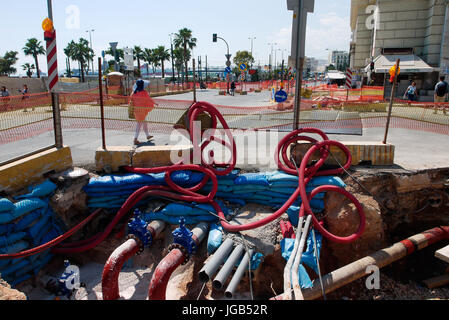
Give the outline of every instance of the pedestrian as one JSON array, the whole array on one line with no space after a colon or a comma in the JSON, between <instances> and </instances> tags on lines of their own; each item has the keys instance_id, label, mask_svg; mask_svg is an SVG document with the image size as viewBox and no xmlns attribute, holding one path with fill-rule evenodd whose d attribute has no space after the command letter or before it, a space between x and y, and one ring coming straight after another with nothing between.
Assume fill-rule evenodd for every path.
<instances>
[{"instance_id":1,"label":"pedestrian","mask_svg":"<svg viewBox=\"0 0 449 320\"><path fill-rule=\"evenodd\" d=\"M27 85L25 83L22 90L19 89L19 91L22 95L22 101L29 98L29 90ZM25 104L25 108L23 112L28 112L27 108L26 107L26 102L23 104ZM35 109L33 106L32 111L36 110Z\"/></svg>"},{"instance_id":2,"label":"pedestrian","mask_svg":"<svg viewBox=\"0 0 449 320\"><path fill-rule=\"evenodd\" d=\"M404 99L406 98L410 101L417 101L417 97L418 93L417 92L416 83L413 81L409 87L407 89L404 94Z\"/></svg>"},{"instance_id":3,"label":"pedestrian","mask_svg":"<svg viewBox=\"0 0 449 320\"><path fill-rule=\"evenodd\" d=\"M434 107L435 108L434 113L436 114L437 112L438 104L446 102L448 93L449 91L449 85L445 80L445 76L440 76L440 81L436 84L435 88L434 97L434 102L437 103ZM445 115L445 111L443 108L444 113Z\"/></svg>"},{"instance_id":4,"label":"pedestrian","mask_svg":"<svg viewBox=\"0 0 449 320\"><path fill-rule=\"evenodd\" d=\"M8 111L8 105L10 93L9 92L5 86L2 86L1 88L0 95L1 105L1 109L0 111Z\"/></svg>"},{"instance_id":5,"label":"pedestrian","mask_svg":"<svg viewBox=\"0 0 449 320\"><path fill-rule=\"evenodd\" d=\"M235 92L236 86L235 81L232 81L231 85L230 89L231 87L231 95L234 96L235 96Z\"/></svg>"},{"instance_id":6,"label":"pedestrian","mask_svg":"<svg viewBox=\"0 0 449 320\"><path fill-rule=\"evenodd\" d=\"M148 133L148 126L145 120L148 114L153 110L155 105L154 100L150 97L149 93L144 89L149 86L149 81L145 81L139 78L133 88L133 92L131 96L131 104L134 109L133 112L137 123L136 128L134 139L134 145L140 144L138 138L141 128L143 127L144 132L146 135L148 141L154 137Z\"/></svg>"}]
</instances>

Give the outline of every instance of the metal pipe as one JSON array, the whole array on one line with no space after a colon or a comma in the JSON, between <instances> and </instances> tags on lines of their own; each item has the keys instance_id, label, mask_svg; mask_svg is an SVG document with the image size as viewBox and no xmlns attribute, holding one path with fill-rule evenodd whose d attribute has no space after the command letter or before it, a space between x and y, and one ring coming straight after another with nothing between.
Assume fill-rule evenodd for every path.
<instances>
[{"instance_id":1,"label":"metal pipe","mask_svg":"<svg viewBox=\"0 0 449 320\"><path fill-rule=\"evenodd\" d=\"M334 291L343 286L361 278L367 275L366 271L369 266L375 266L382 268L396 261L397 261L414 252L422 249L442 240L449 240L449 226L440 226L408 238L389 247L378 251L370 255L351 263L328 274L322 278L325 294L329 293ZM312 300L321 297L322 291L320 281L314 280L312 288L303 289L302 293L305 300ZM287 294L283 293L269 300L287 300Z\"/></svg>"},{"instance_id":2,"label":"metal pipe","mask_svg":"<svg viewBox=\"0 0 449 320\"><path fill-rule=\"evenodd\" d=\"M255 250L251 249L247 252L246 252L240 263L225 292L225 297L230 299L233 295L239 284L247 269L254 251Z\"/></svg>"},{"instance_id":3,"label":"metal pipe","mask_svg":"<svg viewBox=\"0 0 449 320\"><path fill-rule=\"evenodd\" d=\"M140 248L140 244L136 240L132 239L128 239L127 241L117 248L114 251L108 259L103 270L102 279L102 286L103 300L116 300L120 297L118 281L119 274L125 262L132 257L138 252Z\"/></svg>"},{"instance_id":4,"label":"metal pipe","mask_svg":"<svg viewBox=\"0 0 449 320\"><path fill-rule=\"evenodd\" d=\"M163 258L156 268L154 272L149 286L148 293L148 300L166 300L166 289L170 278L173 272L185 261L187 257L184 252L177 248L174 248ZM208 224L204 222L200 222L192 231L193 235L192 238L198 246L205 237L207 233L208 228Z\"/></svg>"},{"instance_id":5,"label":"metal pipe","mask_svg":"<svg viewBox=\"0 0 449 320\"><path fill-rule=\"evenodd\" d=\"M53 119L54 129L55 143L55 147L60 150L63 146L63 138L62 131L61 116L59 100L59 93L55 92L51 92L52 102Z\"/></svg>"},{"instance_id":6,"label":"metal pipe","mask_svg":"<svg viewBox=\"0 0 449 320\"><path fill-rule=\"evenodd\" d=\"M105 129L104 105L103 98L103 84L102 80L101 63L102 65L101 57L99 57L98 60L99 87L100 104L101 118L101 122L102 142L102 146L103 150L106 150L106 146Z\"/></svg>"},{"instance_id":7,"label":"metal pipe","mask_svg":"<svg viewBox=\"0 0 449 320\"><path fill-rule=\"evenodd\" d=\"M223 243L217 250L213 255L210 260L202 268L199 273L199 280L202 282L208 282L210 278L217 270L223 261L227 258L233 247L234 242L228 237Z\"/></svg>"},{"instance_id":8,"label":"metal pipe","mask_svg":"<svg viewBox=\"0 0 449 320\"><path fill-rule=\"evenodd\" d=\"M103 270L102 279L102 288L103 300L116 300L120 297L118 279L122 268L125 262L135 255L140 250L141 246L135 239L129 239L116 249L114 251L108 259ZM165 228L165 222L156 220L150 223L147 228L153 238L157 238Z\"/></svg>"},{"instance_id":9,"label":"metal pipe","mask_svg":"<svg viewBox=\"0 0 449 320\"><path fill-rule=\"evenodd\" d=\"M244 252L244 248L243 244L238 244L240 245L236 246L229 257L226 262L222 267L220 271L215 278L212 283L214 288L217 289L221 289L226 280L232 271L234 267L239 260L242 256Z\"/></svg>"}]
</instances>

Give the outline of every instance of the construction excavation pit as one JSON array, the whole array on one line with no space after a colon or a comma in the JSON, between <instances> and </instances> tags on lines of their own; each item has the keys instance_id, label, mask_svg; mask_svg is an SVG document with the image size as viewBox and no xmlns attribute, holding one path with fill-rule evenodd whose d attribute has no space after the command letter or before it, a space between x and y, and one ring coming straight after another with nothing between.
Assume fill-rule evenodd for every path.
<instances>
[{"instance_id":1,"label":"construction excavation pit","mask_svg":"<svg viewBox=\"0 0 449 320\"><path fill-rule=\"evenodd\" d=\"M121 154L110 151L108 170L87 170L81 167L55 168L44 167L30 179L4 187L0 199L0 300L62 300L360 300L449 299L449 168L410 171L394 166L375 166L371 163L353 164L355 153L342 142L331 140L320 129L304 128L290 132L281 139L273 156L278 169L269 171L236 167L237 146L224 118L211 103L197 102L187 112L189 138L194 150L200 151L199 165L187 158L182 162L156 166L138 166L135 162L114 162ZM207 115L209 128L226 133L206 141L199 139L194 122ZM211 143L225 146L231 155L227 163L214 160L214 152L204 152ZM20 175L20 164L10 164L10 171Z\"/></svg>"}]
</instances>

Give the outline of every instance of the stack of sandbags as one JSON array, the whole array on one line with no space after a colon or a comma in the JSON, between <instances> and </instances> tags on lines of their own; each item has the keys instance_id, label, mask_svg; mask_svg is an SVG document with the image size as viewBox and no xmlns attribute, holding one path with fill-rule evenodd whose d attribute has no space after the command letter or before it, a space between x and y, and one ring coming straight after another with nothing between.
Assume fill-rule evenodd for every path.
<instances>
[{"instance_id":1,"label":"stack of sandbags","mask_svg":"<svg viewBox=\"0 0 449 320\"><path fill-rule=\"evenodd\" d=\"M17 202L13 203L11 200L4 198L0 199L0 254L11 254L20 252L43 244L61 235L63 226L49 205L49 199L57 186L48 180L43 183L29 189L29 193L15 198ZM49 250L39 253L26 258L0 260L0 273L2 278L9 282L13 286L29 278L36 273L48 263L52 256Z\"/></svg>"}]
</instances>

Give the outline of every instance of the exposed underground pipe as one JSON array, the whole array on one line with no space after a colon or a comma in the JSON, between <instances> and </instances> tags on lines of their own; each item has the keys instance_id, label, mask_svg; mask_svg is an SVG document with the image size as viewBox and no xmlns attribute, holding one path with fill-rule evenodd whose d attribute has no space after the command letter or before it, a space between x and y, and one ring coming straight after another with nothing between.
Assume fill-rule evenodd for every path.
<instances>
[{"instance_id":1,"label":"exposed underground pipe","mask_svg":"<svg viewBox=\"0 0 449 320\"><path fill-rule=\"evenodd\" d=\"M367 268L370 266L376 266L382 268L396 261L397 261L414 252L422 249L442 240L449 240L449 226L441 226L423 232L396 243L389 247L378 251L370 255L351 263L328 274L322 278L325 294L329 293L334 291L343 286L361 278L367 275ZM319 281L313 280L313 288L307 288L302 290L303 295L305 300L311 300L316 299L322 296L322 290ZM270 299L271 300L287 300L287 295L283 293Z\"/></svg>"},{"instance_id":2,"label":"exposed underground pipe","mask_svg":"<svg viewBox=\"0 0 449 320\"><path fill-rule=\"evenodd\" d=\"M301 238L302 229L301 227L303 224L304 217L302 215L299 219L296 236L293 249L291 254L284 268L283 281L284 279L284 292L286 296L286 299L291 300L292 298L291 273L292 266L299 247L299 243Z\"/></svg>"},{"instance_id":3,"label":"exposed underground pipe","mask_svg":"<svg viewBox=\"0 0 449 320\"><path fill-rule=\"evenodd\" d=\"M213 274L217 271L219 267L228 256L232 249L234 244L233 240L227 238L217 250L213 255L209 261L203 266L199 273L199 280L202 282L208 282Z\"/></svg>"},{"instance_id":4,"label":"exposed underground pipe","mask_svg":"<svg viewBox=\"0 0 449 320\"><path fill-rule=\"evenodd\" d=\"M114 251L108 259L104 267L102 277L102 288L103 300L116 300L120 297L118 279L122 268L125 262L131 258L143 249L143 242L134 237L129 239L117 248ZM161 221L152 221L146 228L153 239L159 236L165 227L165 222Z\"/></svg>"},{"instance_id":5,"label":"exposed underground pipe","mask_svg":"<svg viewBox=\"0 0 449 320\"><path fill-rule=\"evenodd\" d=\"M149 286L148 295L148 300L166 300L166 289L170 278L173 272L183 263L188 259L189 255L188 249L178 244L173 244L171 250L161 261L156 268L154 272ZM207 223L201 221L192 231L192 239L197 247L205 237L209 227Z\"/></svg>"},{"instance_id":6,"label":"exposed underground pipe","mask_svg":"<svg viewBox=\"0 0 449 320\"><path fill-rule=\"evenodd\" d=\"M304 249L305 244L309 229L312 216L308 215L306 219L305 224L302 231L300 240L298 250L296 254L292 268L292 274L291 274L293 285L293 289L295 296L295 300L304 300L299 282L299 278L298 275L300 263ZM298 225L298 227L302 228L302 226Z\"/></svg>"},{"instance_id":7,"label":"exposed underground pipe","mask_svg":"<svg viewBox=\"0 0 449 320\"><path fill-rule=\"evenodd\" d=\"M226 281L226 280L232 271L234 267L239 260L242 256L244 252L244 245L242 244L238 244L234 249L231 254L222 267L220 271L216 276L212 283L214 288L217 289L221 289Z\"/></svg>"},{"instance_id":8,"label":"exposed underground pipe","mask_svg":"<svg viewBox=\"0 0 449 320\"><path fill-rule=\"evenodd\" d=\"M231 299L240 282L248 268L251 258L255 250L251 249L247 252L246 252L239 265L227 288L226 287L225 296L226 298Z\"/></svg>"}]
</instances>

